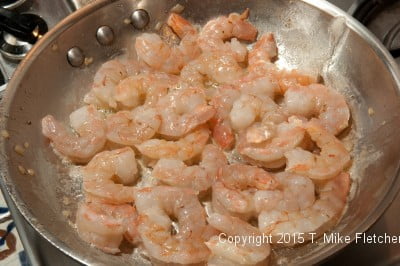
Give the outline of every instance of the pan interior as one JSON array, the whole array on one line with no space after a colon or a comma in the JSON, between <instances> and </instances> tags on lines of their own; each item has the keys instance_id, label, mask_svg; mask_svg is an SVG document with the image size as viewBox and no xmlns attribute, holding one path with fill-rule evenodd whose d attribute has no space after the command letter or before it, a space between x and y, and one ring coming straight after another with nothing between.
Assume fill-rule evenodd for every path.
<instances>
[{"instance_id":1,"label":"pan interior","mask_svg":"<svg viewBox=\"0 0 400 266\"><path fill-rule=\"evenodd\" d=\"M11 138L1 144L2 170L6 185L19 208L37 230L66 252L85 263L117 265L134 261L142 264L145 260L136 254L128 253L113 257L91 247L80 239L74 228L74 214L81 195L79 177L70 178L69 167L61 163L41 134L40 121L46 114L52 114L58 119L67 122L69 114L82 104L83 95L88 91L95 72L101 64L112 57L132 49L135 36L142 33L123 21L137 8L147 9L151 18L147 31L153 31L157 23L165 21L168 11L178 3L184 6L183 16L188 18L193 22L201 24L218 15L244 11L245 7L251 10L250 19L262 33L273 32L277 40L279 51L279 65L289 68L298 68L322 77L327 85L338 90L345 95L352 112L352 127L345 137L347 143L353 147L353 161L351 172L353 180L352 197L344 216L335 231L354 237L355 232L361 232L374 221L387 205L393 191L399 165L400 151L400 137L396 130L400 127L400 102L398 93L399 85L394 72L381 50L373 45L374 40L367 40L354 30L357 26L347 18L336 14L336 10L326 7L328 12L302 1L280 0L242 0L238 1L220 0L185 1L122 1L101 1L75 14L75 18L64 21L65 26L45 38L19 69L3 102L2 127L10 133ZM294 263L316 263L339 249L340 245L319 241L291 249L277 250L274 254L279 264ZM93 63L83 68L71 68L66 59L67 50L75 46L79 46L88 58L93 58ZM112 46L102 46L96 40L96 29L104 24L113 28L116 38ZM14 145L28 142L30 146L22 157L13 151ZM18 170L19 165L35 170L35 176L22 175Z\"/></svg>"}]
</instances>

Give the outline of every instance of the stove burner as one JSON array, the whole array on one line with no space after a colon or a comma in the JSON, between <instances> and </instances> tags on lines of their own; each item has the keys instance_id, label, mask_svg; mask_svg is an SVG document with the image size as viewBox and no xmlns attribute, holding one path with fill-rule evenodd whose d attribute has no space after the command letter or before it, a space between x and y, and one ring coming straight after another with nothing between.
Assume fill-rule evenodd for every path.
<instances>
[{"instance_id":1,"label":"stove burner","mask_svg":"<svg viewBox=\"0 0 400 266\"><path fill-rule=\"evenodd\" d=\"M31 32L32 36L32 40L28 41L24 39L18 38L19 37L5 31L3 31L0 40L0 53L6 58L13 61L19 61L23 59L32 47L35 41L45 34L48 30L47 24L43 19L36 15L32 14L22 14L19 16L35 25L35 29Z\"/></svg>"},{"instance_id":2,"label":"stove burner","mask_svg":"<svg viewBox=\"0 0 400 266\"><path fill-rule=\"evenodd\" d=\"M25 0L2 0L0 4L0 8L1 7L8 9L13 9L18 7L23 4L23 3L27 1Z\"/></svg>"},{"instance_id":3,"label":"stove burner","mask_svg":"<svg viewBox=\"0 0 400 266\"><path fill-rule=\"evenodd\" d=\"M397 3L400 2L396 0L362 0L357 2L351 13L354 17L371 30L382 42L390 52L394 58L400 57L400 20L398 16L399 12Z\"/></svg>"}]
</instances>

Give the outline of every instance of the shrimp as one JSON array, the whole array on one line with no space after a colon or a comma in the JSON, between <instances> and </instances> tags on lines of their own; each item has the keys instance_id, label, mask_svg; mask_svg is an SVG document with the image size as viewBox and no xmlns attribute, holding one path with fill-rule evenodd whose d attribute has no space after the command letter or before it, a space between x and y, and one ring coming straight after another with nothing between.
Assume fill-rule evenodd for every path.
<instances>
[{"instance_id":1,"label":"shrimp","mask_svg":"<svg viewBox=\"0 0 400 266\"><path fill-rule=\"evenodd\" d=\"M214 116L216 110L211 106L207 105L206 96L202 89L190 88L192 89L175 90L159 100L157 107L161 116L161 124L158 130L158 133L168 136L179 137L184 135L200 125L204 124Z\"/></svg>"},{"instance_id":2,"label":"shrimp","mask_svg":"<svg viewBox=\"0 0 400 266\"><path fill-rule=\"evenodd\" d=\"M198 34L196 30L187 20L176 14L171 14L167 22L170 27L175 31L181 39L179 46L170 46L165 42L156 34L144 33L138 37L137 37L135 45L136 50L139 57L141 59L154 69L172 74L179 74L183 66L200 55L201 51L197 44Z\"/></svg>"},{"instance_id":3,"label":"shrimp","mask_svg":"<svg viewBox=\"0 0 400 266\"><path fill-rule=\"evenodd\" d=\"M273 176L264 170L258 167L240 164L233 164L221 168L218 177L217 182L213 185L212 198L213 209L218 213L227 214L244 217L253 214L254 210L253 198L255 190L267 190L276 188L278 184Z\"/></svg>"},{"instance_id":4,"label":"shrimp","mask_svg":"<svg viewBox=\"0 0 400 266\"><path fill-rule=\"evenodd\" d=\"M167 19L167 23L178 36L179 38L183 39L185 36L190 35L197 35L198 33L195 27L187 20L178 14L176 13L171 13Z\"/></svg>"},{"instance_id":5,"label":"shrimp","mask_svg":"<svg viewBox=\"0 0 400 266\"><path fill-rule=\"evenodd\" d=\"M215 145L211 144L209 144L205 146L205 147L202 154L202 159L199 165L204 169L214 182L216 179L220 169L224 166L228 164L227 158L220 148Z\"/></svg>"},{"instance_id":6,"label":"shrimp","mask_svg":"<svg viewBox=\"0 0 400 266\"><path fill-rule=\"evenodd\" d=\"M263 100L274 99L276 93L279 92L279 81L273 76L271 71L275 68L275 65L270 61L277 56L277 49L274 37L272 34L265 34L256 42L248 57L249 64L248 65L248 74L238 81L238 87L242 93L243 93L255 96Z\"/></svg>"},{"instance_id":7,"label":"shrimp","mask_svg":"<svg viewBox=\"0 0 400 266\"><path fill-rule=\"evenodd\" d=\"M250 72L254 72L254 68L258 66L258 64L264 64L271 65L267 63L271 63L273 59L278 56L278 51L274 35L271 33L266 33L268 34L263 34L255 44L252 49L249 53L248 57L249 65Z\"/></svg>"},{"instance_id":8,"label":"shrimp","mask_svg":"<svg viewBox=\"0 0 400 266\"><path fill-rule=\"evenodd\" d=\"M155 166L153 170L152 175L166 184L173 186L191 188L196 191L200 192L209 189L216 178L219 169L228 163L225 156L219 148L209 143L204 149L202 153L202 160L199 165L187 166L181 160L171 159L160 159Z\"/></svg>"},{"instance_id":9,"label":"shrimp","mask_svg":"<svg viewBox=\"0 0 400 266\"><path fill-rule=\"evenodd\" d=\"M315 200L315 189L313 181L307 177L284 172L274 175L279 185L277 190L260 190L255 193L254 201L256 212L275 210L284 211L298 211L312 206Z\"/></svg>"},{"instance_id":10,"label":"shrimp","mask_svg":"<svg viewBox=\"0 0 400 266\"><path fill-rule=\"evenodd\" d=\"M263 166L269 168L279 168L285 165L285 152L292 150L301 144L305 135L305 131L302 125L302 121L294 117L290 117L288 122L284 122L277 125L273 123L267 123L255 124L246 131L240 134L237 147L238 152L248 161L253 164Z\"/></svg>"},{"instance_id":11,"label":"shrimp","mask_svg":"<svg viewBox=\"0 0 400 266\"><path fill-rule=\"evenodd\" d=\"M193 60L198 57L201 53L200 47L198 45L198 34L197 30L189 21L185 19L181 16L175 13L171 13L167 21L167 23L178 36L181 40L181 43L179 47L181 49L183 58L185 64Z\"/></svg>"},{"instance_id":12,"label":"shrimp","mask_svg":"<svg viewBox=\"0 0 400 266\"><path fill-rule=\"evenodd\" d=\"M290 114L300 116L309 117L315 115L328 132L335 135L339 134L344 129L348 126L350 116L350 112L344 97L336 91L328 88L326 86L319 84L314 84L307 87L300 86L292 87L285 93L284 100L284 104Z\"/></svg>"},{"instance_id":13,"label":"shrimp","mask_svg":"<svg viewBox=\"0 0 400 266\"><path fill-rule=\"evenodd\" d=\"M137 216L135 208L128 204L120 205L113 205L97 203L81 203L78 207L76 218L76 224L79 236L85 241L107 253L115 254L120 252L119 247L124 237L130 242L135 243L139 241L136 222Z\"/></svg>"},{"instance_id":14,"label":"shrimp","mask_svg":"<svg viewBox=\"0 0 400 266\"><path fill-rule=\"evenodd\" d=\"M200 56L199 61L202 60L201 65L204 67L201 73L208 76L212 80L218 83L223 84L227 84L234 85L237 81L239 79L243 76L243 70L240 66L234 59L233 57L228 54L208 53L204 53Z\"/></svg>"},{"instance_id":15,"label":"shrimp","mask_svg":"<svg viewBox=\"0 0 400 266\"><path fill-rule=\"evenodd\" d=\"M90 105L89 106L85 106L71 113L70 118L70 124L77 134L70 132L59 122L52 116L50 115L45 116L42 120L42 131L43 135L50 139L56 150L70 159L75 162L84 163L88 161L98 152L104 147L106 140L106 132L104 120L100 114L94 106Z\"/></svg>"},{"instance_id":16,"label":"shrimp","mask_svg":"<svg viewBox=\"0 0 400 266\"><path fill-rule=\"evenodd\" d=\"M213 133L213 137L216 142L221 148L226 149L232 148L235 138L231 123L229 117L233 104L240 96L240 91L230 86L220 86L215 94L209 103L216 109L216 113L214 117L211 121Z\"/></svg>"},{"instance_id":17,"label":"shrimp","mask_svg":"<svg viewBox=\"0 0 400 266\"><path fill-rule=\"evenodd\" d=\"M208 262L208 265L254 265L261 262L266 263L266 259L269 257L271 250L269 243L255 243L255 241L246 241L250 237L262 239L262 235L258 228L254 227L238 218L214 213L207 220L210 225L222 232L219 236L215 236L205 243L211 251L211 256ZM225 238L230 236L236 239L240 238L240 243L236 243L228 242Z\"/></svg>"},{"instance_id":18,"label":"shrimp","mask_svg":"<svg viewBox=\"0 0 400 266\"><path fill-rule=\"evenodd\" d=\"M113 96L115 100L122 108L127 109L131 109L143 104L153 106L157 103L158 99L168 93L168 89L172 87L178 83L178 77L176 76L163 73L159 72L146 72L148 73L143 73L123 79L115 88Z\"/></svg>"},{"instance_id":19,"label":"shrimp","mask_svg":"<svg viewBox=\"0 0 400 266\"><path fill-rule=\"evenodd\" d=\"M138 150L144 155L152 159L158 160L163 158L176 159L186 161L192 158L201 153L205 146L209 138L210 133L208 129L203 127L196 130L180 139L176 141L170 141L159 139L153 139L145 141L141 144L135 145Z\"/></svg>"},{"instance_id":20,"label":"shrimp","mask_svg":"<svg viewBox=\"0 0 400 266\"><path fill-rule=\"evenodd\" d=\"M267 97L274 99L277 95L281 96L292 86L307 86L318 81L314 78L304 74L302 74L295 70L290 71L280 70L271 62L278 56L277 46L273 33L263 34L255 44L253 48L249 53L248 59L249 63L248 70L248 74L239 81L239 87L242 92L256 96L264 100Z\"/></svg>"},{"instance_id":21,"label":"shrimp","mask_svg":"<svg viewBox=\"0 0 400 266\"><path fill-rule=\"evenodd\" d=\"M204 88L205 76L209 80L221 84L225 84L234 85L244 74L244 72L240 65L236 62L235 58L229 54L217 53L212 53L208 52L200 55L197 59L192 61L183 68L181 73L181 81L182 87L189 87L193 86L201 88Z\"/></svg>"},{"instance_id":22,"label":"shrimp","mask_svg":"<svg viewBox=\"0 0 400 266\"><path fill-rule=\"evenodd\" d=\"M113 204L120 204L133 202L134 187L128 186L135 182L137 177L136 175L138 171L134 151L129 146L121 149L101 152L94 157L83 170L83 189L91 199L99 202Z\"/></svg>"},{"instance_id":23,"label":"shrimp","mask_svg":"<svg viewBox=\"0 0 400 266\"><path fill-rule=\"evenodd\" d=\"M261 113L262 103L261 99L255 96L247 94L242 94L239 99L236 100L233 104L231 111L229 115L233 129L239 131L244 129L250 126L255 121L257 117L259 117Z\"/></svg>"},{"instance_id":24,"label":"shrimp","mask_svg":"<svg viewBox=\"0 0 400 266\"><path fill-rule=\"evenodd\" d=\"M313 119L304 126L311 139L316 142L316 143L321 150L319 155L311 153L311 152L298 148L288 151L285 154L287 161L286 171L304 175L316 180L322 180L332 178L338 175L349 163L351 158L343 143L330 133L321 125L320 125L318 120Z\"/></svg>"},{"instance_id":25,"label":"shrimp","mask_svg":"<svg viewBox=\"0 0 400 266\"><path fill-rule=\"evenodd\" d=\"M191 190L179 188L158 186L159 187L144 188L135 193L135 202L139 215L138 231L145 247L151 257L166 263L177 263L184 264L199 263L207 260L209 255L209 251L204 243L205 239L205 232L207 231L206 214L195 193ZM177 219L176 234L171 233L171 229L174 225L172 219Z\"/></svg>"},{"instance_id":26,"label":"shrimp","mask_svg":"<svg viewBox=\"0 0 400 266\"><path fill-rule=\"evenodd\" d=\"M203 28L199 35L198 41L199 45L203 52L208 52L220 54L229 54L233 56L237 62L243 62L245 59L247 54L247 50L245 46L239 43L237 39L249 41L254 41L257 35L257 29L252 24L247 21L249 14L249 10L247 9L240 15L234 12L228 16L221 16L209 21ZM224 41L233 38L230 42L225 43Z\"/></svg>"},{"instance_id":27,"label":"shrimp","mask_svg":"<svg viewBox=\"0 0 400 266\"><path fill-rule=\"evenodd\" d=\"M350 178L348 173L342 173L324 183L317 191L318 197L312 206L298 211L291 211L271 210L261 212L258 219L261 232L272 235L272 241L276 242L283 233L290 234L294 234L303 233L305 240L310 240L311 236L314 238L320 235L336 223L339 219L345 206L350 187ZM294 238L293 238L290 243L285 243L285 245L295 245ZM309 233L316 233L312 235Z\"/></svg>"},{"instance_id":28,"label":"shrimp","mask_svg":"<svg viewBox=\"0 0 400 266\"><path fill-rule=\"evenodd\" d=\"M145 106L141 106L131 111L120 111L114 114L109 115L106 119L107 132L106 134L108 140L114 143L131 146L132 145L139 144L151 138L155 135L161 124L161 117L155 108Z\"/></svg>"},{"instance_id":29,"label":"shrimp","mask_svg":"<svg viewBox=\"0 0 400 266\"><path fill-rule=\"evenodd\" d=\"M113 92L120 81L127 77L127 70L125 66L118 60L112 60L104 63L96 73L94 79L92 89L85 97L84 102L90 104L94 104L99 107L110 107L115 109L117 108L117 104L113 96Z\"/></svg>"}]
</instances>

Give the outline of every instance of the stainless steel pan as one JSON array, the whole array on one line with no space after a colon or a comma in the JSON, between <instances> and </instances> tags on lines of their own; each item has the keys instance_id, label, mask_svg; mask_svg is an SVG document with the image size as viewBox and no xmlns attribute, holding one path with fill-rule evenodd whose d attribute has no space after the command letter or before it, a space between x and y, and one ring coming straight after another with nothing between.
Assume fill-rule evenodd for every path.
<instances>
[{"instance_id":1,"label":"stainless steel pan","mask_svg":"<svg viewBox=\"0 0 400 266\"><path fill-rule=\"evenodd\" d=\"M196 23L202 23L217 15L243 11L246 7L251 9L250 20L263 32L275 32L279 48L279 65L300 68L321 75L326 84L337 89L346 95L352 110L352 129L345 138L354 144L353 151L354 162L351 170L354 180L352 191L352 199L343 218L335 230L354 239L355 233L367 230L384 211L394 197L400 185L398 176L400 152L400 116L400 100L399 96L400 76L393 60L379 42L362 26L343 12L323 1L263 0L204 0L200 1L178 0L99 0L66 18L40 41L21 64L9 84L1 104L1 129L6 129L12 136L7 140L0 140L2 187L11 197L22 214L39 233L59 249L82 263L92 264L121 265L125 263L145 263L141 258L128 253L117 256L107 255L91 247L80 239L71 223L75 220L72 214L68 219L61 213L64 209L73 214L80 196L80 183L68 176L67 169L54 154L41 134L40 119L50 113L67 122L69 113L81 104L80 99L88 91L93 75L101 63L122 52L133 43L134 36L141 32L123 21L139 8L146 10L150 16L150 22L145 30L152 31L157 23L166 19L168 11L178 3L185 7L183 15ZM321 242L308 244L294 249L275 251L274 256L278 263L311 264L322 260L343 248L346 244L329 244ZM67 60L67 51L73 47L79 47L87 58L93 58L93 63L85 67L73 68ZM101 45L96 39L96 30L103 25L111 26L116 37L111 45ZM22 157L14 151L14 145L26 142L31 144ZM22 175L18 169L19 165L35 170L35 176ZM70 204L66 204L65 197L72 199Z\"/></svg>"}]
</instances>

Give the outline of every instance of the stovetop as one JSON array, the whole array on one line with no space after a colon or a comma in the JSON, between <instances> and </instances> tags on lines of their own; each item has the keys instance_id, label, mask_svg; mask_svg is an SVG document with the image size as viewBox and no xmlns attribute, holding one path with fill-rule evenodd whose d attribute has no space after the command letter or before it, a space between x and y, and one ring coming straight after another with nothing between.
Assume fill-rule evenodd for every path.
<instances>
[{"instance_id":1,"label":"stovetop","mask_svg":"<svg viewBox=\"0 0 400 266\"><path fill-rule=\"evenodd\" d=\"M334 4L345 10L350 10L349 13L356 13L364 15L361 19L366 18L366 24L376 36L383 41L395 56L400 55L400 1L383 10L375 9L375 13L371 15L366 14L365 10L360 9L361 4L365 5L366 0L329 0ZM323 264L325 265L400 265L400 244L358 244L352 243L340 252ZM24 220L18 212L13 212L15 222L26 252L32 265L81 265L58 250L36 233L32 227ZM16 9L20 12L36 14L42 16L49 28L53 27L56 23L69 14L91 0L28 0ZM383 235L386 233L390 235L400 236L400 225L397 223L400 216L400 194L394 201L390 207L371 229L367 231L367 235ZM18 64L18 62L8 60L0 53L0 85L3 78L5 82L11 77L14 70ZM369 0L366 2L390 2L383 0ZM2 0L5 2L16 2L25 0ZM14 210L16 209L11 202L10 209ZM397 59L400 64L400 57Z\"/></svg>"}]
</instances>

